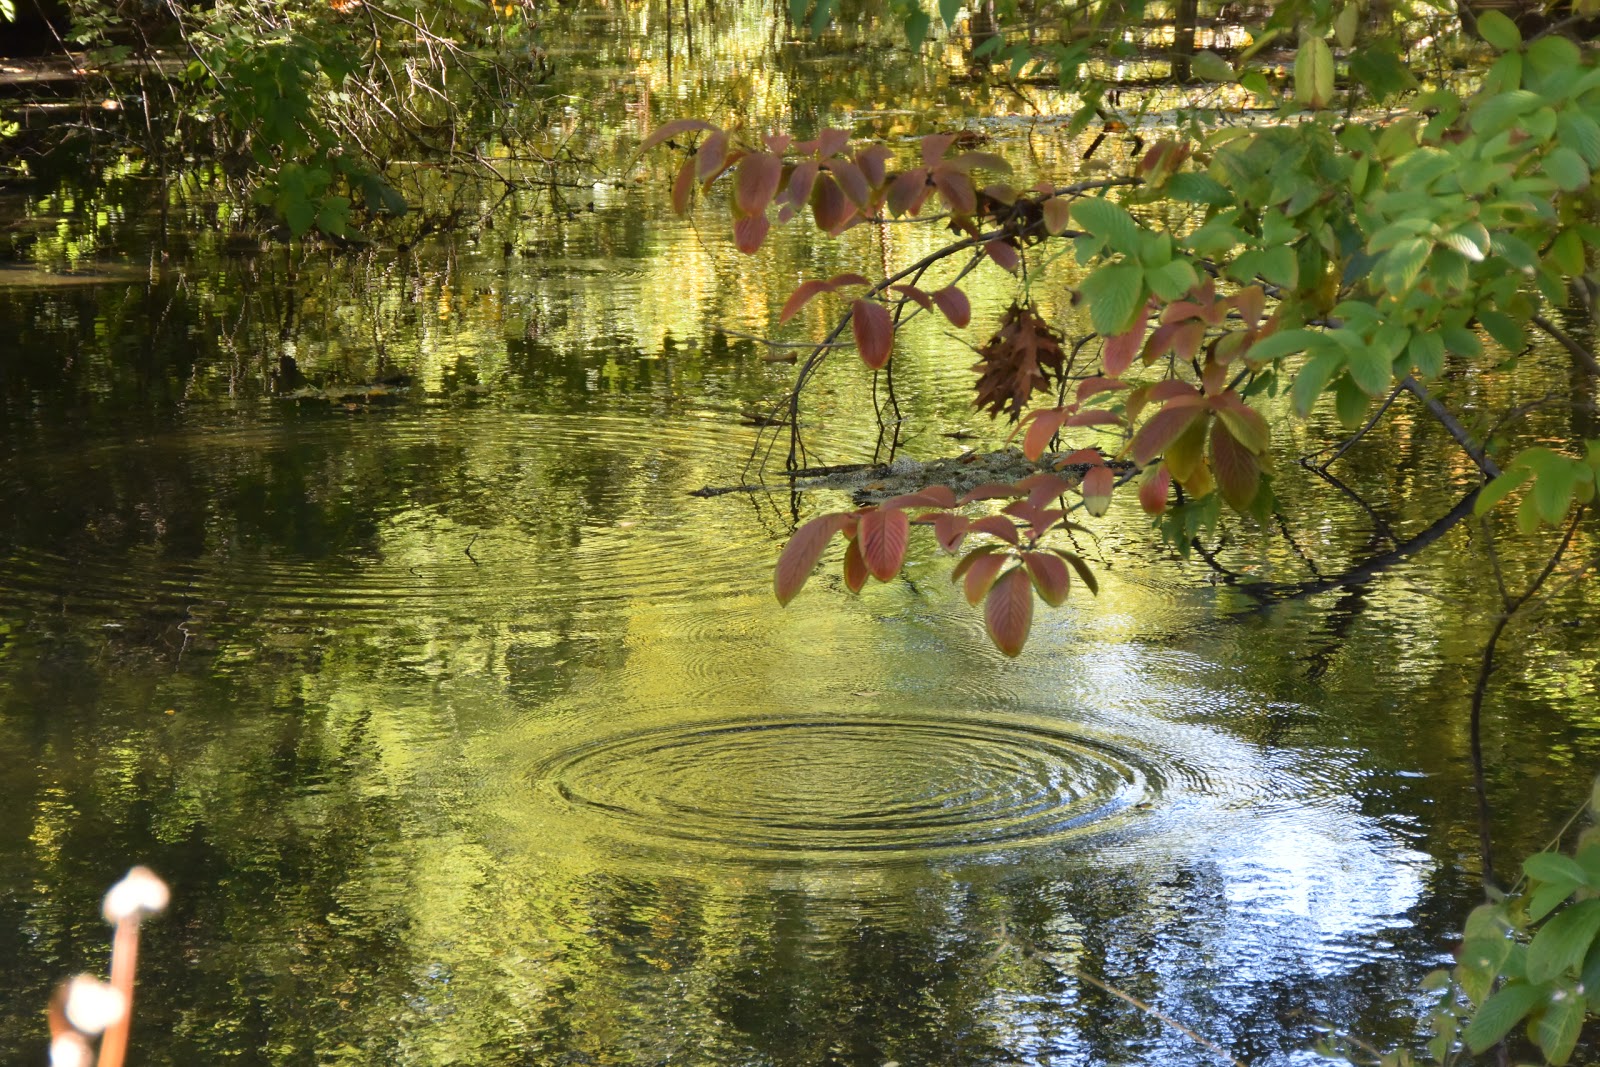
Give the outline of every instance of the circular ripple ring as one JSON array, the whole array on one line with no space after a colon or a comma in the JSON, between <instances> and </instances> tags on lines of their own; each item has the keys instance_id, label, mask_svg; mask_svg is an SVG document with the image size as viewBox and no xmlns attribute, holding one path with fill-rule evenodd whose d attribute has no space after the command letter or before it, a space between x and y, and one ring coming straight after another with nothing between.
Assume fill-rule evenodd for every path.
<instances>
[{"instance_id":1,"label":"circular ripple ring","mask_svg":"<svg viewBox=\"0 0 1600 1067\"><path fill-rule=\"evenodd\" d=\"M1107 827L1120 815L1145 804L1161 784L1160 776L1134 755L1111 744L1061 730L952 718L817 718L752 719L679 725L607 738L558 754L534 769L534 782L577 817L603 821L610 832L667 847L687 844L754 853L878 853L981 848L1057 839Z\"/></svg>"}]
</instances>

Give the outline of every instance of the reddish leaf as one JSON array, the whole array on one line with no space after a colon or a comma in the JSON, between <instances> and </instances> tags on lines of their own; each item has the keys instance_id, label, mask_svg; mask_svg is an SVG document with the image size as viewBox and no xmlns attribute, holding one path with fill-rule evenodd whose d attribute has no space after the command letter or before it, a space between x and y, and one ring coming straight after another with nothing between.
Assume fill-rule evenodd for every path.
<instances>
[{"instance_id":1,"label":"reddish leaf","mask_svg":"<svg viewBox=\"0 0 1600 1067\"><path fill-rule=\"evenodd\" d=\"M1139 499L1142 509L1153 516L1165 512L1172 479L1170 470L1163 464L1145 471L1139 490Z\"/></svg>"},{"instance_id":2,"label":"reddish leaf","mask_svg":"<svg viewBox=\"0 0 1600 1067\"><path fill-rule=\"evenodd\" d=\"M1152 402L1163 402L1180 397L1198 398L1201 394L1194 386L1179 379L1166 379L1151 386L1147 394L1147 399Z\"/></svg>"},{"instance_id":3,"label":"reddish leaf","mask_svg":"<svg viewBox=\"0 0 1600 1067\"><path fill-rule=\"evenodd\" d=\"M871 285L870 280L860 274L844 273L825 280L810 280L803 283L791 293L780 314L780 324L786 324L807 303L818 294L832 292L844 285Z\"/></svg>"},{"instance_id":4,"label":"reddish leaf","mask_svg":"<svg viewBox=\"0 0 1600 1067\"><path fill-rule=\"evenodd\" d=\"M971 316L971 305L964 292L952 285L933 292L930 296L935 305L941 310L949 322L958 329L964 328L969 324Z\"/></svg>"},{"instance_id":5,"label":"reddish leaf","mask_svg":"<svg viewBox=\"0 0 1600 1067\"><path fill-rule=\"evenodd\" d=\"M912 285L891 285L890 289L901 294L915 302L924 310L932 311L934 307L931 295Z\"/></svg>"},{"instance_id":6,"label":"reddish leaf","mask_svg":"<svg viewBox=\"0 0 1600 1067\"><path fill-rule=\"evenodd\" d=\"M1050 197L1041 204L1043 220L1047 231L1053 236L1058 236L1064 232L1070 224L1070 201L1064 197Z\"/></svg>"},{"instance_id":7,"label":"reddish leaf","mask_svg":"<svg viewBox=\"0 0 1600 1067\"><path fill-rule=\"evenodd\" d=\"M988 594L985 606L985 621L990 638L999 650L1009 657L1016 657L1023 649L1030 631L1033 610L1032 587L1026 570L1020 567L1011 571L993 585Z\"/></svg>"},{"instance_id":8,"label":"reddish leaf","mask_svg":"<svg viewBox=\"0 0 1600 1067\"><path fill-rule=\"evenodd\" d=\"M921 140L920 145L922 160L925 166L932 166L942 158L957 138L958 134L937 134L924 136Z\"/></svg>"},{"instance_id":9,"label":"reddish leaf","mask_svg":"<svg viewBox=\"0 0 1600 1067\"><path fill-rule=\"evenodd\" d=\"M1015 272L1020 264L1020 257L1015 248L1000 239L987 242L983 247L986 254L998 265L1008 271Z\"/></svg>"},{"instance_id":10,"label":"reddish leaf","mask_svg":"<svg viewBox=\"0 0 1600 1067\"><path fill-rule=\"evenodd\" d=\"M687 214L691 205L694 185L696 164L694 157L688 157L682 163L673 184L671 192L671 202L674 213L681 216Z\"/></svg>"},{"instance_id":11,"label":"reddish leaf","mask_svg":"<svg viewBox=\"0 0 1600 1067\"><path fill-rule=\"evenodd\" d=\"M957 501L953 490L945 485L933 485L921 489L914 493L895 496L885 501L883 507L907 507L920 506L946 508L957 507Z\"/></svg>"},{"instance_id":12,"label":"reddish leaf","mask_svg":"<svg viewBox=\"0 0 1600 1067\"><path fill-rule=\"evenodd\" d=\"M1236 292L1231 299L1232 304L1239 312L1246 326L1255 327L1260 321L1265 309L1265 293L1260 285L1253 285Z\"/></svg>"},{"instance_id":13,"label":"reddish leaf","mask_svg":"<svg viewBox=\"0 0 1600 1067\"><path fill-rule=\"evenodd\" d=\"M846 586L853 593L859 593L866 583L870 573L862 555L859 538L848 541L845 555L843 573Z\"/></svg>"},{"instance_id":14,"label":"reddish leaf","mask_svg":"<svg viewBox=\"0 0 1600 1067\"><path fill-rule=\"evenodd\" d=\"M1064 426L1071 427L1118 424L1122 421L1120 417L1110 410L1100 409L1092 409L1074 413L1065 421Z\"/></svg>"},{"instance_id":15,"label":"reddish leaf","mask_svg":"<svg viewBox=\"0 0 1600 1067\"><path fill-rule=\"evenodd\" d=\"M1023 440L1022 448L1024 454L1029 460L1037 461L1051 440L1058 432L1069 415L1064 407L1033 412L1027 417L1032 419Z\"/></svg>"},{"instance_id":16,"label":"reddish leaf","mask_svg":"<svg viewBox=\"0 0 1600 1067\"><path fill-rule=\"evenodd\" d=\"M1011 560L1010 555L990 552L975 557L965 570L963 589L968 603L975 605L987 594L1002 570Z\"/></svg>"},{"instance_id":17,"label":"reddish leaf","mask_svg":"<svg viewBox=\"0 0 1600 1067\"><path fill-rule=\"evenodd\" d=\"M871 201L871 190L865 177L857 166L849 161L835 158L824 162L823 166L834 174L839 185L852 203L859 209L866 209Z\"/></svg>"},{"instance_id":18,"label":"reddish leaf","mask_svg":"<svg viewBox=\"0 0 1600 1067\"><path fill-rule=\"evenodd\" d=\"M814 185L811 202L817 226L825 232L835 236L848 227L857 214L855 209L832 176L825 173L818 176Z\"/></svg>"},{"instance_id":19,"label":"reddish leaf","mask_svg":"<svg viewBox=\"0 0 1600 1067\"><path fill-rule=\"evenodd\" d=\"M1192 496L1197 498L1205 496L1211 491L1212 481L1210 473L1206 468L1204 459L1207 419L1198 419L1164 449L1164 460L1174 476Z\"/></svg>"},{"instance_id":20,"label":"reddish leaf","mask_svg":"<svg viewBox=\"0 0 1600 1067\"><path fill-rule=\"evenodd\" d=\"M800 147L813 151L820 159L835 155L849 143L849 132L843 129L833 128L826 128L819 132L817 139ZM809 147L815 145L814 149Z\"/></svg>"},{"instance_id":21,"label":"reddish leaf","mask_svg":"<svg viewBox=\"0 0 1600 1067\"><path fill-rule=\"evenodd\" d=\"M737 220L734 225L735 247L744 254L753 254L759 250L770 228L770 223L764 214Z\"/></svg>"},{"instance_id":22,"label":"reddish leaf","mask_svg":"<svg viewBox=\"0 0 1600 1067\"><path fill-rule=\"evenodd\" d=\"M1004 498L1013 498L1019 495L1017 490L1013 485L998 483L983 483L965 492L959 499L959 503L964 504L981 500Z\"/></svg>"},{"instance_id":23,"label":"reddish leaf","mask_svg":"<svg viewBox=\"0 0 1600 1067\"><path fill-rule=\"evenodd\" d=\"M1067 600L1070 589L1070 572L1064 560L1054 554L1043 552L1024 552L1022 557L1033 583L1041 598L1051 607L1059 607Z\"/></svg>"},{"instance_id":24,"label":"reddish leaf","mask_svg":"<svg viewBox=\"0 0 1600 1067\"><path fill-rule=\"evenodd\" d=\"M856 543L861 546L861 554L869 572L880 581L888 582L897 574L904 559L909 539L909 519L902 509L881 507L860 513Z\"/></svg>"},{"instance_id":25,"label":"reddish leaf","mask_svg":"<svg viewBox=\"0 0 1600 1067\"><path fill-rule=\"evenodd\" d=\"M801 590L831 539L855 519L850 513L829 513L813 519L798 528L781 553L774 574L774 590L780 605L786 605Z\"/></svg>"},{"instance_id":26,"label":"reddish leaf","mask_svg":"<svg viewBox=\"0 0 1600 1067\"><path fill-rule=\"evenodd\" d=\"M1090 514L1098 517L1104 515L1108 509L1115 483L1115 472L1109 467L1102 464L1091 467L1084 475L1081 487L1086 509Z\"/></svg>"},{"instance_id":27,"label":"reddish leaf","mask_svg":"<svg viewBox=\"0 0 1600 1067\"><path fill-rule=\"evenodd\" d=\"M1010 173L1012 168L1008 160L1004 157L995 153L983 152L967 152L943 162L942 168L965 174L975 169L983 169L1000 173Z\"/></svg>"},{"instance_id":28,"label":"reddish leaf","mask_svg":"<svg viewBox=\"0 0 1600 1067\"><path fill-rule=\"evenodd\" d=\"M1022 479L1015 484L1015 489L1027 492L1027 501L1037 507L1062 496L1070 487L1068 483L1057 475L1046 473L1038 473Z\"/></svg>"},{"instance_id":29,"label":"reddish leaf","mask_svg":"<svg viewBox=\"0 0 1600 1067\"><path fill-rule=\"evenodd\" d=\"M819 163L808 161L796 165L791 171L786 190L788 202L797 208L808 203L820 168Z\"/></svg>"},{"instance_id":30,"label":"reddish leaf","mask_svg":"<svg viewBox=\"0 0 1600 1067\"><path fill-rule=\"evenodd\" d=\"M1005 552L1003 546L986 544L969 551L954 567L951 574L952 583L960 582L971 567L984 557L992 554Z\"/></svg>"},{"instance_id":31,"label":"reddish leaf","mask_svg":"<svg viewBox=\"0 0 1600 1067\"><path fill-rule=\"evenodd\" d=\"M1132 456L1141 467L1147 465L1168 449L1171 444L1187 430L1206 415L1206 408L1199 398L1174 400L1146 422L1135 435L1132 442Z\"/></svg>"},{"instance_id":32,"label":"reddish leaf","mask_svg":"<svg viewBox=\"0 0 1600 1067\"><path fill-rule=\"evenodd\" d=\"M1001 538L1014 546L1019 544L1019 535L1015 524L1002 516L994 515L987 515L970 521L969 527L971 531L984 533Z\"/></svg>"},{"instance_id":33,"label":"reddish leaf","mask_svg":"<svg viewBox=\"0 0 1600 1067\"><path fill-rule=\"evenodd\" d=\"M976 195L974 187L969 177L965 175L948 171L941 168L933 171L931 175L933 184L953 213L960 215L971 215L976 209Z\"/></svg>"},{"instance_id":34,"label":"reddish leaf","mask_svg":"<svg viewBox=\"0 0 1600 1067\"><path fill-rule=\"evenodd\" d=\"M726 131L718 130L706 139L699 147L695 155L697 179L704 183L722 172L727 157L728 139Z\"/></svg>"},{"instance_id":35,"label":"reddish leaf","mask_svg":"<svg viewBox=\"0 0 1600 1067\"><path fill-rule=\"evenodd\" d=\"M969 520L964 516L948 513L938 513L931 516L936 540L942 550L952 554L957 551L969 528Z\"/></svg>"},{"instance_id":36,"label":"reddish leaf","mask_svg":"<svg viewBox=\"0 0 1600 1067\"><path fill-rule=\"evenodd\" d=\"M1219 488L1227 502L1238 510L1243 511L1248 508L1259 490L1261 470L1257 457L1233 436L1225 422L1219 420L1213 424L1211 432L1211 465Z\"/></svg>"},{"instance_id":37,"label":"reddish leaf","mask_svg":"<svg viewBox=\"0 0 1600 1067\"><path fill-rule=\"evenodd\" d=\"M1106 338L1103 346L1102 361L1106 374L1111 377L1119 377L1126 372L1138 355L1143 344L1147 328L1147 320L1141 315L1132 327L1123 333Z\"/></svg>"},{"instance_id":38,"label":"reddish leaf","mask_svg":"<svg viewBox=\"0 0 1600 1067\"><path fill-rule=\"evenodd\" d=\"M709 122L697 119L677 119L660 126L644 139L635 155L639 155L679 134L696 130L707 130L716 131L720 129Z\"/></svg>"},{"instance_id":39,"label":"reddish leaf","mask_svg":"<svg viewBox=\"0 0 1600 1067\"><path fill-rule=\"evenodd\" d=\"M1098 595L1098 582L1093 572L1081 557L1074 553L1059 549L1052 549L1051 551L1072 566L1085 586L1093 595Z\"/></svg>"},{"instance_id":40,"label":"reddish leaf","mask_svg":"<svg viewBox=\"0 0 1600 1067\"><path fill-rule=\"evenodd\" d=\"M1270 428L1262 415L1250 406L1233 390L1227 390L1212 398L1211 405L1236 441L1253 454L1261 456L1270 450Z\"/></svg>"},{"instance_id":41,"label":"reddish leaf","mask_svg":"<svg viewBox=\"0 0 1600 1067\"><path fill-rule=\"evenodd\" d=\"M887 147L881 144L875 144L856 154L855 163L871 187L878 188L882 186L886 177L886 164L893 154Z\"/></svg>"},{"instance_id":42,"label":"reddish leaf","mask_svg":"<svg viewBox=\"0 0 1600 1067\"><path fill-rule=\"evenodd\" d=\"M781 158L767 153L750 153L740 161L735 179L735 203L739 212L747 217L761 215L776 194L783 171Z\"/></svg>"},{"instance_id":43,"label":"reddish leaf","mask_svg":"<svg viewBox=\"0 0 1600 1067\"><path fill-rule=\"evenodd\" d=\"M816 279L804 282L791 293L780 312L780 325L785 324L791 319L814 297L822 293L833 291L834 286L831 281Z\"/></svg>"},{"instance_id":44,"label":"reddish leaf","mask_svg":"<svg viewBox=\"0 0 1600 1067\"><path fill-rule=\"evenodd\" d=\"M1080 404L1091 396L1106 392L1131 388L1129 383L1117 379L1097 376L1083 380L1079 385L1077 392L1077 399Z\"/></svg>"},{"instance_id":45,"label":"reddish leaf","mask_svg":"<svg viewBox=\"0 0 1600 1067\"><path fill-rule=\"evenodd\" d=\"M928 172L924 167L898 174L890 185L886 201L891 213L897 217L907 214L917 214L929 191Z\"/></svg>"},{"instance_id":46,"label":"reddish leaf","mask_svg":"<svg viewBox=\"0 0 1600 1067\"><path fill-rule=\"evenodd\" d=\"M793 141L792 135L782 133L763 135L763 141L769 152L776 156L781 157Z\"/></svg>"},{"instance_id":47,"label":"reddish leaf","mask_svg":"<svg viewBox=\"0 0 1600 1067\"><path fill-rule=\"evenodd\" d=\"M859 354L864 363L873 370L880 370L889 361L894 339L894 327L889 313L884 306L872 300L858 299L852 303L852 330Z\"/></svg>"}]
</instances>

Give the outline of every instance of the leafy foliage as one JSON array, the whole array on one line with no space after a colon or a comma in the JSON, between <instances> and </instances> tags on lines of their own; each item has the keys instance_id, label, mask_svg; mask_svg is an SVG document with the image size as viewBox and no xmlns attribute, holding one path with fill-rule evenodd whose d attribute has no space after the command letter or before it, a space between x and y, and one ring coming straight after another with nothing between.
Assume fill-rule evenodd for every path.
<instances>
[{"instance_id":1,"label":"leafy foliage","mask_svg":"<svg viewBox=\"0 0 1600 1067\"><path fill-rule=\"evenodd\" d=\"M1063 442L1081 471L1070 480L1091 515L1105 512L1120 485L1137 479L1139 503L1178 550L1218 521L1217 499L1246 520L1274 511L1272 437L1263 406L1282 395L1303 416L1330 398L1341 423L1358 428L1402 391L1414 394L1445 425L1486 478L1479 511L1524 488L1518 525L1554 524L1595 495L1600 444L1524 450L1501 471L1430 389L1450 374L1493 375L1539 331L1567 346L1579 368L1600 369L1591 351L1548 321L1546 309L1588 304L1588 265L1600 244L1594 171L1600 164L1600 68L1593 55L1555 33L1524 39L1513 23L1492 11L1479 19L1489 75L1469 90L1438 83L1381 121L1344 121L1347 111L1413 91L1418 82L1398 59L1399 23L1373 24L1354 3L1279 5L1235 66L1214 56L1197 64L1202 78L1235 77L1262 98L1273 93L1252 60L1266 42L1295 45L1288 96L1272 122L1209 127L1193 117L1147 146L1130 173L1059 188L977 184L974 174L1005 175L1010 167L994 153L959 151L954 134L926 135L907 161L884 145L856 144L838 129L797 144L781 133L752 138L691 118L661 129L704 136L686 149L674 200L682 211L731 171L735 244L754 253L771 229L807 214L826 233L920 212L937 199L957 237L940 256L977 253L1019 276L1021 291L978 353L975 406L1018 423L1027 455L1039 457L1052 441L1090 430L1110 454ZM812 299L848 285L867 288L848 308L856 349L873 372L889 366L896 322L906 309L940 309L959 327L970 311L954 285L933 294L848 274L801 285L784 306L785 322ZM948 551L957 531L981 531L1005 543L964 558L958 570L972 602L986 601L1012 559L1050 605L1062 600L1047 564L1029 568L1023 552L1056 521L1024 522L1022 532L968 526L947 515L938 538ZM1033 248L1054 243L1073 256L1083 273L1072 294L1093 335L1071 343L1042 319L1031 300ZM1014 655L1029 621L1012 580L986 620L997 647ZM881 578L898 549L874 554L866 574ZM935 23L906 23L914 43ZM1176 202L1194 210L1166 214L1151 207ZM667 142L661 130L644 147Z\"/></svg>"}]
</instances>

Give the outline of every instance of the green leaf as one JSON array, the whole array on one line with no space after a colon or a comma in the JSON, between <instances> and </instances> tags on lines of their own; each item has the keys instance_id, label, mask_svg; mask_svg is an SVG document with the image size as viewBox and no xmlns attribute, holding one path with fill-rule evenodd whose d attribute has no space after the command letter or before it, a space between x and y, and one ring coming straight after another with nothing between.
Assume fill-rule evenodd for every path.
<instances>
[{"instance_id":1,"label":"green leaf","mask_svg":"<svg viewBox=\"0 0 1600 1067\"><path fill-rule=\"evenodd\" d=\"M1520 31L1512 20L1500 11L1492 9L1481 13L1477 17L1478 31L1485 41L1501 52L1513 51L1520 46L1522 39Z\"/></svg>"},{"instance_id":2,"label":"green leaf","mask_svg":"<svg viewBox=\"0 0 1600 1067\"><path fill-rule=\"evenodd\" d=\"M1355 80L1369 91L1375 102L1381 103L1388 98L1415 88L1418 83L1411 70L1385 42L1363 47L1350 54L1350 73Z\"/></svg>"},{"instance_id":3,"label":"green leaf","mask_svg":"<svg viewBox=\"0 0 1600 1067\"><path fill-rule=\"evenodd\" d=\"M1562 112L1558 118L1557 135L1560 143L1576 150L1590 167L1600 166L1600 123L1590 116L1580 111L1571 110Z\"/></svg>"},{"instance_id":4,"label":"green leaf","mask_svg":"<svg viewBox=\"0 0 1600 1067\"><path fill-rule=\"evenodd\" d=\"M1195 172L1181 172L1171 176L1163 188L1168 197L1176 201L1199 204L1211 207L1223 207L1233 203L1233 197L1226 187L1208 175Z\"/></svg>"},{"instance_id":5,"label":"green leaf","mask_svg":"<svg viewBox=\"0 0 1600 1067\"><path fill-rule=\"evenodd\" d=\"M1278 359L1284 356L1303 351L1320 340L1322 336L1319 332L1308 329L1300 328L1278 331L1255 343L1246 354L1246 358L1253 362L1264 362Z\"/></svg>"},{"instance_id":6,"label":"green leaf","mask_svg":"<svg viewBox=\"0 0 1600 1067\"><path fill-rule=\"evenodd\" d=\"M1490 993L1503 965L1509 956L1513 946L1511 941L1501 933L1491 937L1467 938L1461 946L1455 976L1458 983L1474 1005L1481 1005Z\"/></svg>"},{"instance_id":7,"label":"green leaf","mask_svg":"<svg viewBox=\"0 0 1600 1067\"><path fill-rule=\"evenodd\" d=\"M1421 272L1433 247L1433 241L1418 237L1404 240L1398 243L1386 254L1381 262L1381 270L1384 288L1398 297L1410 290Z\"/></svg>"},{"instance_id":8,"label":"green leaf","mask_svg":"<svg viewBox=\"0 0 1600 1067\"><path fill-rule=\"evenodd\" d=\"M1557 977L1579 966L1587 955L1600 929L1600 899L1589 899L1575 904L1557 914L1541 927L1528 948L1527 973L1530 981L1543 982Z\"/></svg>"},{"instance_id":9,"label":"green leaf","mask_svg":"<svg viewBox=\"0 0 1600 1067\"><path fill-rule=\"evenodd\" d=\"M1551 993L1549 1003L1534 1029L1532 1035L1548 1063L1557 1067L1566 1063L1571 1055L1583 1023L1586 1011L1585 999L1574 986L1563 984Z\"/></svg>"},{"instance_id":10,"label":"green leaf","mask_svg":"<svg viewBox=\"0 0 1600 1067\"><path fill-rule=\"evenodd\" d=\"M1481 489L1474 504L1474 514L1482 516L1512 492L1527 482L1533 473L1528 467L1515 467L1496 477Z\"/></svg>"},{"instance_id":11,"label":"green leaf","mask_svg":"<svg viewBox=\"0 0 1600 1067\"><path fill-rule=\"evenodd\" d=\"M1145 281L1156 295L1167 301L1176 300L1198 284L1198 277L1194 268L1187 259L1175 259L1156 269L1148 271L1145 275Z\"/></svg>"},{"instance_id":12,"label":"green leaf","mask_svg":"<svg viewBox=\"0 0 1600 1067\"><path fill-rule=\"evenodd\" d=\"M1527 344L1522 325L1510 316L1498 311L1485 310L1478 313L1478 320L1495 341L1512 354L1520 352Z\"/></svg>"},{"instance_id":13,"label":"green leaf","mask_svg":"<svg viewBox=\"0 0 1600 1067\"><path fill-rule=\"evenodd\" d=\"M1292 402L1296 411L1302 416L1307 416L1334 373L1343 366L1345 359L1343 352L1328 351L1314 357L1307 362L1295 376L1290 392Z\"/></svg>"},{"instance_id":14,"label":"green leaf","mask_svg":"<svg viewBox=\"0 0 1600 1067\"><path fill-rule=\"evenodd\" d=\"M1575 859L1561 853L1549 852L1540 852L1527 857L1522 864L1523 873L1529 878L1541 882L1567 882L1575 887L1589 885L1590 880L1587 872ZM1516 484L1520 484L1532 473L1533 467L1522 462L1529 456L1525 453L1517 458L1522 473ZM1495 479L1496 482L1503 481L1515 473L1516 469Z\"/></svg>"},{"instance_id":15,"label":"green leaf","mask_svg":"<svg viewBox=\"0 0 1600 1067\"><path fill-rule=\"evenodd\" d=\"M904 23L904 29L909 48L914 52L919 51L928 34L931 24L931 18L927 13L919 9L907 16Z\"/></svg>"},{"instance_id":16,"label":"green leaf","mask_svg":"<svg viewBox=\"0 0 1600 1067\"><path fill-rule=\"evenodd\" d=\"M940 16L947 29L953 27L961 9L964 0L939 0L939 10Z\"/></svg>"},{"instance_id":17,"label":"green leaf","mask_svg":"<svg viewBox=\"0 0 1600 1067\"><path fill-rule=\"evenodd\" d=\"M1190 57L1190 70L1194 76L1204 81L1230 83L1236 79L1236 74L1231 64L1212 51L1201 51Z\"/></svg>"},{"instance_id":18,"label":"green leaf","mask_svg":"<svg viewBox=\"0 0 1600 1067\"><path fill-rule=\"evenodd\" d=\"M1320 38L1312 37L1302 41L1296 55L1293 71L1294 79L1294 92L1296 101L1312 109L1322 109L1332 102L1334 88L1334 60L1327 42Z\"/></svg>"},{"instance_id":19,"label":"green leaf","mask_svg":"<svg viewBox=\"0 0 1600 1067\"><path fill-rule=\"evenodd\" d=\"M1560 146L1551 151L1544 160L1544 171L1562 189L1570 192L1582 190L1589 185L1591 178L1589 166L1574 148Z\"/></svg>"},{"instance_id":20,"label":"green leaf","mask_svg":"<svg viewBox=\"0 0 1600 1067\"><path fill-rule=\"evenodd\" d=\"M1351 378L1358 387L1370 396L1378 396L1388 391L1392 382L1392 363L1386 353L1375 344L1359 346L1350 352L1347 361Z\"/></svg>"},{"instance_id":21,"label":"green leaf","mask_svg":"<svg viewBox=\"0 0 1600 1067\"><path fill-rule=\"evenodd\" d=\"M1447 351L1464 357L1473 358L1482 354L1482 344L1475 332L1463 326L1442 326L1439 330L1439 336L1444 341Z\"/></svg>"},{"instance_id":22,"label":"green leaf","mask_svg":"<svg viewBox=\"0 0 1600 1067\"><path fill-rule=\"evenodd\" d=\"M1342 425L1349 429L1355 429L1362 424L1371 405L1371 397L1354 382L1349 374L1340 376L1335 388L1336 413Z\"/></svg>"},{"instance_id":23,"label":"green leaf","mask_svg":"<svg viewBox=\"0 0 1600 1067\"><path fill-rule=\"evenodd\" d=\"M1427 331L1413 334L1408 349L1410 362L1420 380L1426 381L1437 377L1443 371L1445 355L1445 342L1438 333Z\"/></svg>"},{"instance_id":24,"label":"green leaf","mask_svg":"<svg viewBox=\"0 0 1600 1067\"><path fill-rule=\"evenodd\" d=\"M1073 202L1071 214L1085 230L1104 240L1113 250L1131 256L1139 252L1139 227L1130 214L1119 205L1101 198L1084 198Z\"/></svg>"},{"instance_id":25,"label":"green leaf","mask_svg":"<svg viewBox=\"0 0 1600 1067\"><path fill-rule=\"evenodd\" d=\"M1534 505L1541 520L1552 525L1559 523L1572 504L1577 481L1577 463L1541 470L1538 474L1532 495Z\"/></svg>"},{"instance_id":26,"label":"green leaf","mask_svg":"<svg viewBox=\"0 0 1600 1067\"><path fill-rule=\"evenodd\" d=\"M1129 263L1116 263L1103 266L1088 276L1081 285L1080 291L1089 304L1092 325L1096 332L1106 336L1122 333L1131 323L1136 312L1142 305L1145 292L1143 270L1138 265Z\"/></svg>"},{"instance_id":27,"label":"green leaf","mask_svg":"<svg viewBox=\"0 0 1600 1067\"><path fill-rule=\"evenodd\" d=\"M1498 1043L1516 1024L1522 1020L1543 997L1544 991L1541 987L1513 982L1492 995L1478 1010L1462 1035L1469 1048L1475 1053L1480 1053Z\"/></svg>"}]
</instances>

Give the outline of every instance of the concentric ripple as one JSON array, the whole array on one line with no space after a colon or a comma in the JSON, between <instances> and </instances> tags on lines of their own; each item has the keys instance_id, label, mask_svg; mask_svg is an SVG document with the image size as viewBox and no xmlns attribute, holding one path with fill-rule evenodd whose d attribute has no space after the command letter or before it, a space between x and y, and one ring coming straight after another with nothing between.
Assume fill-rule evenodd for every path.
<instances>
[{"instance_id":1,"label":"concentric ripple","mask_svg":"<svg viewBox=\"0 0 1600 1067\"><path fill-rule=\"evenodd\" d=\"M548 759L533 771L534 786L577 821L593 820L635 844L671 847L686 844L742 855L927 853L1049 841L1110 828L1135 809L1146 807L1162 787L1162 775L1133 754L1097 739L1026 726L948 718L818 718L747 719L666 727L599 740Z\"/></svg>"}]
</instances>

